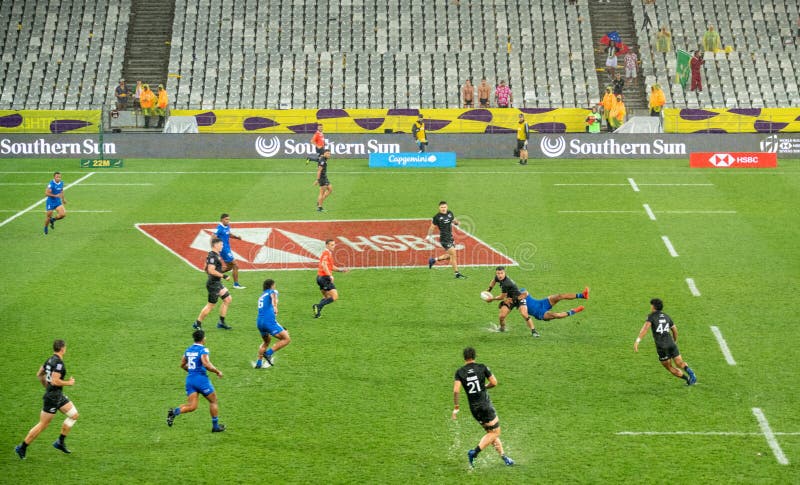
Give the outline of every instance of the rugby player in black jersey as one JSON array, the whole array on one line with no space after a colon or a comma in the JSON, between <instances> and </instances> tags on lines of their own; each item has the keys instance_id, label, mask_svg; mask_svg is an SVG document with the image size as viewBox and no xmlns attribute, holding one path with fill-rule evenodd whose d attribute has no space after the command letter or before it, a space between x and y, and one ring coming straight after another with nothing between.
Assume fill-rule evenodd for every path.
<instances>
[{"instance_id":1,"label":"rugby player in black jersey","mask_svg":"<svg viewBox=\"0 0 800 485\"><path fill-rule=\"evenodd\" d=\"M455 278L462 279L466 277L459 272L457 261L456 248L452 232L452 225L460 225L459 221L449 209L446 201L439 202L439 212L433 217L427 233L427 239L431 240L434 229L438 227L440 234L439 242L446 252L438 257L430 258L428 262L430 270L436 262L449 260L453 268Z\"/></svg>"}]
</instances>

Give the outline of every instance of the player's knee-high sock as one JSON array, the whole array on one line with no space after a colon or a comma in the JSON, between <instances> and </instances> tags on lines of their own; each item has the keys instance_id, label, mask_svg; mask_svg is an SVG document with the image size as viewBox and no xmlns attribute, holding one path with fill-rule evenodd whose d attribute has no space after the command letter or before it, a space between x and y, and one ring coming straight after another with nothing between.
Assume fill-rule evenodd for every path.
<instances>
[{"instance_id":1,"label":"player's knee-high sock","mask_svg":"<svg viewBox=\"0 0 800 485\"><path fill-rule=\"evenodd\" d=\"M265 353L265 354L267 357L271 357L274 353L274 351L270 346Z\"/></svg>"},{"instance_id":2,"label":"player's knee-high sock","mask_svg":"<svg viewBox=\"0 0 800 485\"><path fill-rule=\"evenodd\" d=\"M326 305L332 303L333 303L334 300L331 298L322 298L318 304L319 308L321 309Z\"/></svg>"},{"instance_id":3,"label":"player's knee-high sock","mask_svg":"<svg viewBox=\"0 0 800 485\"><path fill-rule=\"evenodd\" d=\"M214 416L213 418L212 416L212 425L215 429L219 427L218 422L218 416Z\"/></svg>"}]
</instances>

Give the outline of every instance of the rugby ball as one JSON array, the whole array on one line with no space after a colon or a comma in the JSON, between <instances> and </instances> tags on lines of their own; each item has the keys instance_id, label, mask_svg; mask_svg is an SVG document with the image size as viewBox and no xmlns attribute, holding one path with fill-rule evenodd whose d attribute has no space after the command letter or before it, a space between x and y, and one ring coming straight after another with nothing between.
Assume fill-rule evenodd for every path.
<instances>
[{"instance_id":1,"label":"rugby ball","mask_svg":"<svg viewBox=\"0 0 800 485\"><path fill-rule=\"evenodd\" d=\"M492 301L493 299L493 294L487 291L482 291L480 294L481 299L487 302Z\"/></svg>"}]
</instances>

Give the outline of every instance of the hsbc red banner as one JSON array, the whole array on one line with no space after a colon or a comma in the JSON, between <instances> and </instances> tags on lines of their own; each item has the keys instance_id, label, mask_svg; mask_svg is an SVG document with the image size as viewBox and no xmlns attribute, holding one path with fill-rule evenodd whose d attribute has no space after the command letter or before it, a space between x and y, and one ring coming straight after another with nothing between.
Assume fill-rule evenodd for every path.
<instances>
[{"instance_id":1,"label":"hsbc red banner","mask_svg":"<svg viewBox=\"0 0 800 485\"><path fill-rule=\"evenodd\" d=\"M316 269L327 239L335 240L334 260L338 266L353 268L390 268L427 267L428 258L443 251L439 244L433 244L425 238L431 219L401 220L298 221L270 222L244 222L231 224L231 233L242 237L242 240L230 238L231 250L241 270L293 270ZM143 223L135 225L139 230L193 267L202 270L217 223L169 223L149 224ZM459 266L517 265L515 261L466 232L454 227L454 234L458 252Z\"/></svg>"},{"instance_id":2,"label":"hsbc red banner","mask_svg":"<svg viewBox=\"0 0 800 485\"><path fill-rule=\"evenodd\" d=\"M690 153L690 168L777 168L777 154L769 152L703 152L703 153Z\"/></svg>"}]
</instances>

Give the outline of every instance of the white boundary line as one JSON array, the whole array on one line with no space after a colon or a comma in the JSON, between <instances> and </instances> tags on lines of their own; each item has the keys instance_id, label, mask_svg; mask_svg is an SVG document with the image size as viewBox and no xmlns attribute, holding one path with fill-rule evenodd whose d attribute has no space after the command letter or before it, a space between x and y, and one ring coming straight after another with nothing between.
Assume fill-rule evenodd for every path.
<instances>
[{"instance_id":1,"label":"white boundary line","mask_svg":"<svg viewBox=\"0 0 800 485\"><path fill-rule=\"evenodd\" d=\"M633 178L628 178L628 181L634 192L640 192L639 188Z\"/></svg>"},{"instance_id":2,"label":"white boundary line","mask_svg":"<svg viewBox=\"0 0 800 485\"><path fill-rule=\"evenodd\" d=\"M697 432L691 431L674 431L670 432L648 431L622 431L620 432L614 433L619 436L658 436L681 435L710 436L762 436L763 432L731 432L721 431L717 432L713 431L701 431ZM773 435L778 436L800 436L800 432L774 432Z\"/></svg>"},{"instance_id":3,"label":"white boundary line","mask_svg":"<svg viewBox=\"0 0 800 485\"><path fill-rule=\"evenodd\" d=\"M693 278L686 278L686 282L690 291L693 296L697 297L701 296L701 294L697 287Z\"/></svg>"},{"instance_id":4,"label":"white boundary line","mask_svg":"<svg viewBox=\"0 0 800 485\"><path fill-rule=\"evenodd\" d=\"M758 422L760 428L779 464L788 465L789 461L783 452L773 432L770 427L768 422L763 412L760 408L752 408L752 411Z\"/></svg>"},{"instance_id":5,"label":"white boundary line","mask_svg":"<svg viewBox=\"0 0 800 485\"><path fill-rule=\"evenodd\" d=\"M657 211L653 211L653 214L736 214L738 211L718 210L720 211L710 210L705 211L703 210L661 210ZM640 214L642 211L626 210L559 210L558 213L623 213Z\"/></svg>"},{"instance_id":6,"label":"white boundary line","mask_svg":"<svg viewBox=\"0 0 800 485\"><path fill-rule=\"evenodd\" d=\"M45 197L23 210L18 212L0 223L0 227L1 227L33 209L45 202L48 199ZM91 172L73 182L65 187L64 186L64 190L68 189L78 184L82 181L86 179L95 174L95 172Z\"/></svg>"},{"instance_id":7,"label":"white boundary line","mask_svg":"<svg viewBox=\"0 0 800 485\"><path fill-rule=\"evenodd\" d=\"M639 187L650 186L714 186L714 184L708 183L696 183L698 184L690 183L640 183L635 185ZM618 183L556 183L552 186L628 186L632 184Z\"/></svg>"},{"instance_id":8,"label":"white boundary line","mask_svg":"<svg viewBox=\"0 0 800 485\"><path fill-rule=\"evenodd\" d=\"M654 221L656 220L656 216L655 215L648 204L643 204L643 206L649 218Z\"/></svg>"},{"instance_id":9,"label":"white boundary line","mask_svg":"<svg viewBox=\"0 0 800 485\"><path fill-rule=\"evenodd\" d=\"M87 183L81 185L82 187L91 186L153 186L153 183ZM31 183L22 183L0 182L0 186L38 186L43 184L41 182Z\"/></svg>"},{"instance_id":10,"label":"white boundary line","mask_svg":"<svg viewBox=\"0 0 800 485\"><path fill-rule=\"evenodd\" d=\"M627 186L630 184L618 183L556 183L552 186Z\"/></svg>"},{"instance_id":11,"label":"white boundary line","mask_svg":"<svg viewBox=\"0 0 800 485\"><path fill-rule=\"evenodd\" d=\"M661 238L665 245L669 253L672 257L678 257L679 255L674 248L672 244L667 236L661 236Z\"/></svg>"},{"instance_id":12,"label":"white boundary line","mask_svg":"<svg viewBox=\"0 0 800 485\"><path fill-rule=\"evenodd\" d=\"M716 339L725 358L727 363L732 366L737 365L728 346L718 327L716 326L709 326Z\"/></svg>"}]
</instances>

